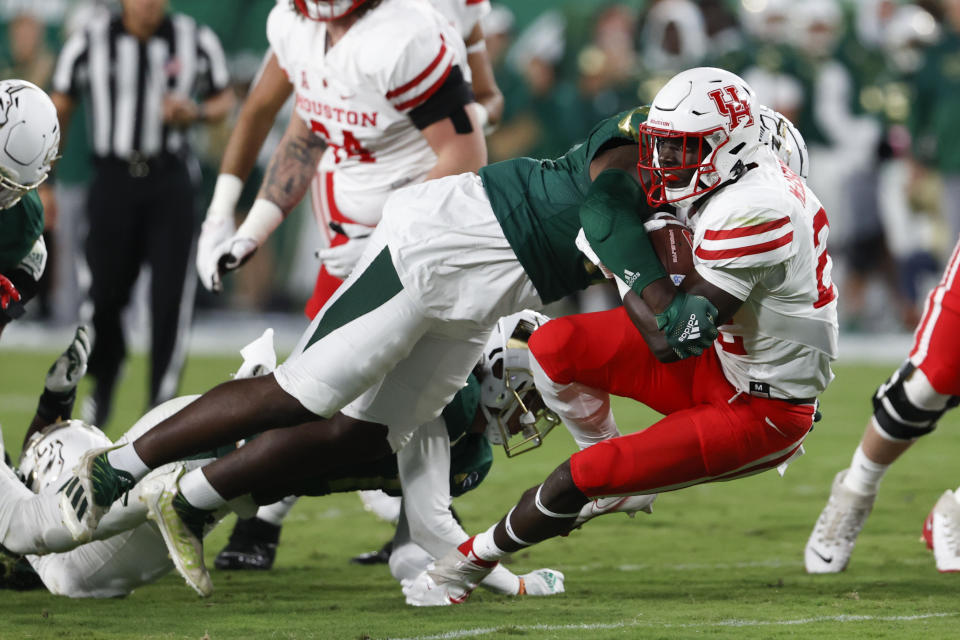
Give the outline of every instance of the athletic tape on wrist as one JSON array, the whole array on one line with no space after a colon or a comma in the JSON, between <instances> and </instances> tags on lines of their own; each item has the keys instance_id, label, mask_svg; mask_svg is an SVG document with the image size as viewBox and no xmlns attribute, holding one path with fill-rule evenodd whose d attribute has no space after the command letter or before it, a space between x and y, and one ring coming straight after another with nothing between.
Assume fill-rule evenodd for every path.
<instances>
[{"instance_id":1,"label":"athletic tape on wrist","mask_svg":"<svg viewBox=\"0 0 960 640\"><path fill-rule=\"evenodd\" d=\"M481 52L486 51L487 47L484 39L481 39L476 42L466 47L466 52L468 55Z\"/></svg>"},{"instance_id":2,"label":"athletic tape on wrist","mask_svg":"<svg viewBox=\"0 0 960 640\"><path fill-rule=\"evenodd\" d=\"M232 217L243 188L243 181L235 175L223 173L218 175L213 195L207 213L207 219L213 219L217 220Z\"/></svg>"},{"instance_id":3,"label":"athletic tape on wrist","mask_svg":"<svg viewBox=\"0 0 960 640\"><path fill-rule=\"evenodd\" d=\"M579 511L574 513L563 514L554 512L546 508L541 501L540 494L541 496L542 484L538 488L535 499L535 503L539 511L548 517L565 519L570 518L575 518L579 515Z\"/></svg>"},{"instance_id":4,"label":"athletic tape on wrist","mask_svg":"<svg viewBox=\"0 0 960 640\"><path fill-rule=\"evenodd\" d=\"M510 520L516 507L514 506L508 513L504 521L505 523L505 529L508 536L517 544L525 546L530 546L533 544L520 539L514 532Z\"/></svg>"},{"instance_id":5,"label":"athletic tape on wrist","mask_svg":"<svg viewBox=\"0 0 960 640\"><path fill-rule=\"evenodd\" d=\"M265 241L270 234L280 225L284 218L282 210L275 203L259 197L254 203L244 221L236 232L235 236L250 238L261 244Z\"/></svg>"}]
</instances>

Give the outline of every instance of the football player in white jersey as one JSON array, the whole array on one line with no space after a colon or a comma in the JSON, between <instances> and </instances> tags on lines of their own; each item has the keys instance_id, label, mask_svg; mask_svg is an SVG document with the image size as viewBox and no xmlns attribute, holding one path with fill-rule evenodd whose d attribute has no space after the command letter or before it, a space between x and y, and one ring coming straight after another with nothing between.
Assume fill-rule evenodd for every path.
<instances>
[{"instance_id":1,"label":"football player in white jersey","mask_svg":"<svg viewBox=\"0 0 960 640\"><path fill-rule=\"evenodd\" d=\"M324 263L305 313L312 318L352 268L380 215L384 197L397 187L428 178L474 170L486 162L485 142L473 129L496 122L502 112L502 99L484 50L479 19L490 9L487 0L436 0L441 16L415 0L368 0L337 2L305 0L278 4L267 24L272 49L244 105L226 150L214 194L200 238L197 264L201 280L208 289L219 290L222 273L239 265L279 222L262 207L255 207L242 227L234 233L233 214L244 181L277 113L291 93L297 94L295 119L300 118L329 146L310 185L316 222L329 247L318 252ZM472 80L476 103L463 88ZM315 88L306 77L317 74ZM258 241L235 244L238 238Z\"/></svg>"},{"instance_id":2,"label":"football player in white jersey","mask_svg":"<svg viewBox=\"0 0 960 640\"><path fill-rule=\"evenodd\" d=\"M278 4L267 23L272 50L242 109L224 156L220 173L198 246L197 268L205 287L218 290L224 264L239 266L243 258L221 260L232 250L253 251L256 244L232 241L253 233L261 244L276 220L262 217L268 209L256 206L240 230L233 232L233 214L242 185L280 107L291 94L296 93L296 118L303 118L328 147L310 184L311 202L318 227L329 246L319 252L324 261L305 312L312 318L352 269L380 215L384 199L394 188L428 178L476 169L486 161L484 140L469 128L496 121L502 111L502 99L485 52L480 20L489 10L488 0L435 0L442 17L427 7L412 8L407 0L374 0L332 3L311 1ZM269 568L281 521L294 503L287 501L262 509L259 522L241 522L218 565L222 568ZM462 83L470 79L478 102L470 102ZM469 124L464 108L472 112L475 124ZM405 91L387 98L397 86ZM334 46L337 33L345 39Z\"/></svg>"},{"instance_id":3,"label":"football player in white jersey","mask_svg":"<svg viewBox=\"0 0 960 640\"><path fill-rule=\"evenodd\" d=\"M802 442L813 426L817 398L832 378L830 364L837 352L836 290L830 279L826 214L807 185L760 140L758 106L752 89L738 76L717 68L696 68L675 75L655 97L646 121L640 128L640 177L650 205L672 206L693 231L695 273L688 274L681 287L705 296L718 307L720 336L710 350L678 362L642 307L633 323L625 309L560 318L544 325L529 341L540 376L561 390L571 386L596 396L596 413L571 417L594 429L608 417L608 393L635 398L666 416L643 431L604 440L565 460L541 485L528 490L502 520L453 550L432 568L403 586L408 603L425 607L465 602L475 585L503 556L564 532L590 498L669 491L709 481L729 480L785 465L802 452ZM584 228L587 241L604 242L595 229ZM691 320L685 330L695 333L701 329ZM634 326L648 326L640 335Z\"/></svg>"},{"instance_id":4,"label":"football player in white jersey","mask_svg":"<svg viewBox=\"0 0 960 640\"><path fill-rule=\"evenodd\" d=\"M170 489L182 472L208 464L220 452L216 451L156 469L103 519L87 544L78 543L63 524L58 511L59 489L70 470L87 450L113 445L98 428L70 418L76 385L85 372L90 343L85 327L80 328L67 351L51 367L34 421L26 435L18 476L0 461L0 585L28 586L29 575L17 564L24 553L48 591L58 595L98 598L124 596L139 586L154 581L174 568L158 528L149 521L157 494ZM528 335L543 319L529 310L500 321L509 335L501 333L468 392L443 416L423 426L395 461L379 460L345 474L307 479L300 487L313 496L386 482L392 490L402 486L405 508L396 540L398 552L391 560L391 571L397 579L416 576L434 558L468 537L449 512L451 486L459 494L479 486L491 466L490 448L480 431L494 444L525 439L519 428L526 411L543 409L529 372L513 380L521 395L506 393L507 378L493 367L507 358L504 347L521 328ZM564 574L551 569L539 569L522 576L503 568L484 581L484 586L499 594L545 596L564 592ZM271 329L262 336L240 351L245 361L234 377L241 378L269 373L276 364ZM184 396L159 405L140 419L117 443L130 442L198 397ZM248 497L230 504L232 510L250 515L255 505ZM513 343L506 351L526 361L528 350ZM206 533L229 511L224 508L205 527ZM526 437L539 441L547 434L532 429ZM451 444L450 431L460 434L457 443ZM502 428L514 427L516 438Z\"/></svg>"}]
</instances>

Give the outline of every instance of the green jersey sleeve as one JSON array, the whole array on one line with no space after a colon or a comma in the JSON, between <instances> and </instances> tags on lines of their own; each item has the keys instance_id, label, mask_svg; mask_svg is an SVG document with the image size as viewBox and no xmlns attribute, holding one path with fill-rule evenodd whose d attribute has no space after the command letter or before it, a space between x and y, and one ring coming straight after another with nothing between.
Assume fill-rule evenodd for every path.
<instances>
[{"instance_id":1,"label":"green jersey sleeve","mask_svg":"<svg viewBox=\"0 0 960 640\"><path fill-rule=\"evenodd\" d=\"M646 233L641 212L645 212L646 199L640 186L630 175L620 169L608 169L599 174L592 184L580 209L580 220L585 236L602 263L634 290L638 295L649 284L655 280L666 277L666 273L655 252Z\"/></svg>"},{"instance_id":2,"label":"green jersey sleeve","mask_svg":"<svg viewBox=\"0 0 960 640\"><path fill-rule=\"evenodd\" d=\"M24 195L17 204L7 210L0 210L0 273L8 274L20 264L30 253L43 231L44 225L44 212L40 199L35 189Z\"/></svg>"}]
</instances>

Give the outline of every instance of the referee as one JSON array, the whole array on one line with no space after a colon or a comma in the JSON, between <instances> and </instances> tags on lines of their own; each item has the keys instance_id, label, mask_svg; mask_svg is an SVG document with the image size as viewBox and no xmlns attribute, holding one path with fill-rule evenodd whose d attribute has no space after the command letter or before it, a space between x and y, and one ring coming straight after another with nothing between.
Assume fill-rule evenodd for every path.
<instances>
[{"instance_id":1,"label":"referee","mask_svg":"<svg viewBox=\"0 0 960 640\"><path fill-rule=\"evenodd\" d=\"M195 200L200 166L190 152L187 136L191 124L223 120L235 104L222 47L214 32L185 15L168 12L168 0L122 0L119 13L99 12L63 46L52 79L52 97L64 131L79 100L87 100L88 128L95 170L87 197L88 236L85 251L91 274L94 340L88 371L96 382L85 417L100 425L106 424L126 349L120 318L142 265L150 265L151 357L149 402L153 405L175 396L183 363L186 333L192 316L196 277L193 271Z\"/></svg>"}]
</instances>

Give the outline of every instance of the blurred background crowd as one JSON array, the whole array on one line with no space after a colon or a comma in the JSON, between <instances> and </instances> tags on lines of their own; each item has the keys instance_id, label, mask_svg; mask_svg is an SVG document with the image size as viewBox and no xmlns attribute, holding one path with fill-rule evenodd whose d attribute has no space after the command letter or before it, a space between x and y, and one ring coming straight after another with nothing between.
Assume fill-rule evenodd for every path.
<instances>
[{"instance_id":1,"label":"blurred background crowd","mask_svg":"<svg viewBox=\"0 0 960 640\"><path fill-rule=\"evenodd\" d=\"M953 122L960 110L960 0L700 0L500 0L483 22L487 46L505 102L504 122L488 138L491 161L517 156L550 157L562 154L604 117L648 101L673 73L692 66L721 66L742 75L757 91L761 101L789 116L806 138L811 161L809 182L829 213L835 281L840 285L842 331L855 332L912 330L927 292L938 277L960 230L960 128ZM51 255L42 295L31 306L27 320L55 327L71 326L83 317L88 277L83 263L84 199L91 172L85 126L72 126L56 174L57 208L48 215L46 236ZM320 241L305 204L270 240L248 267L228 279L226 292L218 297L198 288L197 313L283 311L298 313L312 288L318 265L313 253ZM96 11L112 6L111 0L0 0L0 65L3 77L24 78L46 88L64 40ZM234 89L242 99L266 51L265 20L275 0L170 0L170 6L213 28L224 46ZM205 211L232 123L198 129L194 143L203 165L204 186L197 209ZM565 312L610 305L609 291L600 290L568 303ZM255 174L247 184L243 205L251 204L261 176ZM275 142L266 144L259 165L264 167ZM287 121L281 117L272 135L278 139Z\"/></svg>"}]
</instances>

